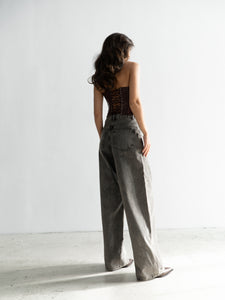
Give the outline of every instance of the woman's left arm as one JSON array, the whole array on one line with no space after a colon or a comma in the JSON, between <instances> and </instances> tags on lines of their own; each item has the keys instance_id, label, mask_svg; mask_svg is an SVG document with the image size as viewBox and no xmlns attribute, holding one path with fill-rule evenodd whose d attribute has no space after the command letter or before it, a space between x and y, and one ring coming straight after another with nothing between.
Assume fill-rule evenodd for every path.
<instances>
[{"instance_id":1,"label":"woman's left arm","mask_svg":"<svg viewBox=\"0 0 225 300\"><path fill-rule=\"evenodd\" d=\"M101 133L103 126L102 112L103 110L103 96L101 92L94 86L94 116L95 124L99 135L99 139L101 137Z\"/></svg>"}]
</instances>

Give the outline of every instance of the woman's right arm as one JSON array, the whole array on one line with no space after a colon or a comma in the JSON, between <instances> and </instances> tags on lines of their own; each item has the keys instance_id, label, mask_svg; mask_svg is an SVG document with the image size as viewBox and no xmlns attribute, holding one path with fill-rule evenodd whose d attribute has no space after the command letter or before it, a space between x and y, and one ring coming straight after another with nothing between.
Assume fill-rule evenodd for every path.
<instances>
[{"instance_id":1,"label":"woman's right arm","mask_svg":"<svg viewBox=\"0 0 225 300\"><path fill-rule=\"evenodd\" d=\"M129 89L129 104L130 108L133 113L136 120L143 134L144 144L143 150L142 151L143 155L147 156L148 153L150 148L150 143L147 129L144 120L144 116L140 99L139 82L140 75L140 71L139 64L136 62L131 62L130 72Z\"/></svg>"}]
</instances>

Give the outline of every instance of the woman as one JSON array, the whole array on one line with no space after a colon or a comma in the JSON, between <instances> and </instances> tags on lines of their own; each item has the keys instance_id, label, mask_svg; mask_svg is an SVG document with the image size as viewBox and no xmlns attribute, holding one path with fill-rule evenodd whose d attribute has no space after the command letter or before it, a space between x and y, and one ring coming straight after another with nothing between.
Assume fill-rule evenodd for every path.
<instances>
[{"instance_id":1,"label":"woman","mask_svg":"<svg viewBox=\"0 0 225 300\"><path fill-rule=\"evenodd\" d=\"M157 237L155 232L153 198L151 186L151 172L147 157L150 147L149 137L143 116L139 93L139 63L129 61L130 51L134 45L131 39L120 33L113 33L106 38L103 44L102 50L95 62L95 73L92 77L92 84L94 84L94 112L95 122L100 139L99 146L99 171L100 187L101 209L104 245L104 257L106 270L113 271L131 265L133 259L128 259L123 242L123 220L125 210L133 252L136 276L137 280L143 281L165 276L174 269L168 267L164 267L158 250ZM103 127L102 113L103 95L108 103L108 112Z\"/></svg>"}]
</instances>

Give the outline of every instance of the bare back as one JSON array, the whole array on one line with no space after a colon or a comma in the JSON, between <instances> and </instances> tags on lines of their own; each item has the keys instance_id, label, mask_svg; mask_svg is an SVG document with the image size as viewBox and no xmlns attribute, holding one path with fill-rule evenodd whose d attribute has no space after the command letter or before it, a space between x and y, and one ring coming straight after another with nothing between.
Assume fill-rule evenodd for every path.
<instances>
[{"instance_id":1,"label":"bare back","mask_svg":"<svg viewBox=\"0 0 225 300\"><path fill-rule=\"evenodd\" d=\"M121 70L116 74L117 84L115 88L117 88L125 86L129 86L130 69L130 66L131 62L125 62Z\"/></svg>"},{"instance_id":2,"label":"bare back","mask_svg":"<svg viewBox=\"0 0 225 300\"><path fill-rule=\"evenodd\" d=\"M117 89L121 87L125 87L129 86L130 74L130 70L132 62L128 61L126 62L125 62L122 68L115 76L117 80L117 85L116 83L115 89Z\"/></svg>"}]
</instances>

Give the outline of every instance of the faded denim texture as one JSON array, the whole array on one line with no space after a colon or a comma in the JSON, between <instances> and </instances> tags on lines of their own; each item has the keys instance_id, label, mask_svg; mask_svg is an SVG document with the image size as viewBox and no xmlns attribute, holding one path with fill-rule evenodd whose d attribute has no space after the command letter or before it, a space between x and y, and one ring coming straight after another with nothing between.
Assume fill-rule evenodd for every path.
<instances>
[{"instance_id":1,"label":"faded denim texture","mask_svg":"<svg viewBox=\"0 0 225 300\"><path fill-rule=\"evenodd\" d=\"M123 242L124 210L125 212L132 246L136 276L138 280L148 280L152 279L161 273L164 267L160 255L155 227L154 212L154 205L152 189L152 177L148 158L142 155L143 143L143 135L134 116L117 114L107 117L104 124L99 144L99 173L102 223L103 228L104 250L104 259L106 269L112 271L118 269L127 264L129 259L126 252Z\"/></svg>"}]
</instances>

